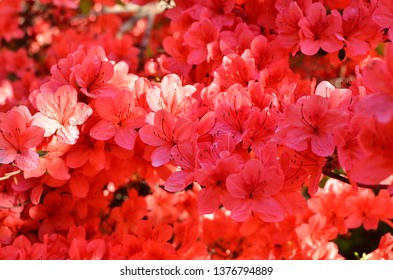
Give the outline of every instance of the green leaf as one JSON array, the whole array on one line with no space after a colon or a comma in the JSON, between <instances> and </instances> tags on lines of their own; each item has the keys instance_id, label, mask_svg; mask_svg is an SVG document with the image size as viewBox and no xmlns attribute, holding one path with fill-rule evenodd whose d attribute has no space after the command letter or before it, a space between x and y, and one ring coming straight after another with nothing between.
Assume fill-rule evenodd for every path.
<instances>
[{"instance_id":1,"label":"green leaf","mask_svg":"<svg viewBox=\"0 0 393 280\"><path fill-rule=\"evenodd\" d=\"M93 5L92 0L80 0L79 7L80 12L85 15L88 15L89 14L91 10Z\"/></svg>"},{"instance_id":2,"label":"green leaf","mask_svg":"<svg viewBox=\"0 0 393 280\"><path fill-rule=\"evenodd\" d=\"M384 56L384 52L385 44L380 43L380 45L379 43L375 50L379 55L383 57Z\"/></svg>"},{"instance_id":3,"label":"green leaf","mask_svg":"<svg viewBox=\"0 0 393 280\"><path fill-rule=\"evenodd\" d=\"M39 156L39 157L43 157L47 155L49 152L50 151L37 151L37 152Z\"/></svg>"}]
</instances>

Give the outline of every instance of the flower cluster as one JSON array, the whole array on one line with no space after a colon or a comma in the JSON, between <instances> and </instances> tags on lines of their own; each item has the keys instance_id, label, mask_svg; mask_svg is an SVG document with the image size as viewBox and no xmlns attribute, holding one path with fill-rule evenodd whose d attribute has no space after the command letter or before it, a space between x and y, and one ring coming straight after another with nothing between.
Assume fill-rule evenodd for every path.
<instances>
[{"instance_id":1,"label":"flower cluster","mask_svg":"<svg viewBox=\"0 0 393 280\"><path fill-rule=\"evenodd\" d=\"M393 214L393 46L393 12L388 1L334 1L288 0L172 1L33 0L0 2L0 40L0 153L0 259L348 259L356 251L368 259L393 259L393 238L391 233ZM359 230L378 232L375 247L345 253L341 245Z\"/></svg>"}]
</instances>

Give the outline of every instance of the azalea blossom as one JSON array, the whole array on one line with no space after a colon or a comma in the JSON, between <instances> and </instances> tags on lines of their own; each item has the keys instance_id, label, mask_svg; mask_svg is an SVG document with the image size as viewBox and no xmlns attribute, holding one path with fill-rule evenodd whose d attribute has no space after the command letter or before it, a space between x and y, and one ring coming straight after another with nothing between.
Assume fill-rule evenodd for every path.
<instances>
[{"instance_id":1,"label":"azalea blossom","mask_svg":"<svg viewBox=\"0 0 393 280\"><path fill-rule=\"evenodd\" d=\"M218 209L221 202L221 196L227 192L226 187L226 180L229 175L240 171L241 165L236 165L232 164L236 161L240 161L235 156L217 160L216 165L209 165L203 168L197 170L195 174L195 179L203 188L198 194L198 210L200 214L205 214L212 213Z\"/></svg>"},{"instance_id":2,"label":"azalea blossom","mask_svg":"<svg viewBox=\"0 0 393 280\"><path fill-rule=\"evenodd\" d=\"M224 133L228 133L232 134L236 143L239 143L243 138L247 131L247 125L250 124L249 119L252 113L252 103L248 91L239 84L235 84L226 91L217 94L213 100L217 118L217 122L211 133L217 135Z\"/></svg>"},{"instance_id":3,"label":"azalea blossom","mask_svg":"<svg viewBox=\"0 0 393 280\"><path fill-rule=\"evenodd\" d=\"M327 52L332 52L337 51L343 47L343 42L337 38L336 34L342 34L341 16L337 14L326 14L326 9L322 3L317 2L310 5L306 12L305 16L299 20L299 24L300 28L299 32L300 42L300 50L307 55L314 55L321 49Z\"/></svg>"},{"instance_id":4,"label":"azalea blossom","mask_svg":"<svg viewBox=\"0 0 393 280\"><path fill-rule=\"evenodd\" d=\"M393 96L392 92L393 86L393 65L392 61L393 57L393 44L388 44L385 49L385 60L378 58L371 59L361 70L362 78L368 94L357 104L356 109L357 113L366 116L371 115L375 117L379 122L386 123L393 119Z\"/></svg>"},{"instance_id":5,"label":"azalea blossom","mask_svg":"<svg viewBox=\"0 0 393 280\"><path fill-rule=\"evenodd\" d=\"M328 99L318 95L314 95L299 99L296 105L295 104L291 104L286 107L285 113L286 119L282 126L279 126L279 134L284 134L283 141L290 148L300 151L305 151L310 144L311 149L316 155L323 156L328 156L332 154L335 148L334 139L334 134L344 128L348 119L348 115L346 111L337 109L328 109Z\"/></svg>"},{"instance_id":6,"label":"azalea blossom","mask_svg":"<svg viewBox=\"0 0 393 280\"><path fill-rule=\"evenodd\" d=\"M187 117L193 114L195 109L196 104L196 100L191 96L196 90L195 86L187 85L183 86L182 82L178 76L174 74L170 74L165 76L161 82L160 86L155 86L148 89L146 95L146 100L150 108L154 112L161 110L165 110L175 116Z\"/></svg>"},{"instance_id":7,"label":"azalea blossom","mask_svg":"<svg viewBox=\"0 0 393 280\"><path fill-rule=\"evenodd\" d=\"M73 83L76 89L79 89L84 94L89 97L94 98L98 96L109 87L108 82L113 77L114 71L114 65L108 61L106 57L105 52L102 47L91 47L87 52L85 56L82 61L74 61L75 65L70 68L71 72L70 79ZM78 51L83 52L82 47Z\"/></svg>"},{"instance_id":8,"label":"azalea blossom","mask_svg":"<svg viewBox=\"0 0 393 280\"><path fill-rule=\"evenodd\" d=\"M358 56L365 56L370 50L373 47L381 40L381 34L377 25L371 18L371 14L375 15L376 11L373 10L372 7L368 7L360 2L357 4L353 4L345 8L342 13L342 25L343 33L336 33L337 38L343 41L346 55L351 58L355 58ZM335 16L339 16L339 12L336 10L332 11Z\"/></svg>"},{"instance_id":9,"label":"azalea blossom","mask_svg":"<svg viewBox=\"0 0 393 280\"><path fill-rule=\"evenodd\" d=\"M246 221L251 215L255 215L262 219L262 220L270 222L283 220L284 214L284 210L280 203L276 200L274 196L279 193L282 187L284 177L281 170L274 168L266 168L260 160L254 159L250 159L239 173L228 175L226 182L226 187L228 192L223 198L223 203L231 212L231 217L237 221Z\"/></svg>"},{"instance_id":10,"label":"azalea blossom","mask_svg":"<svg viewBox=\"0 0 393 280\"><path fill-rule=\"evenodd\" d=\"M95 101L95 108L102 119L98 121L98 123L93 126L90 131L90 136L98 140L105 141L110 139L113 137L117 145L123 148L130 150L134 148L137 132L136 130L143 126L146 112L143 108L136 107L134 98L131 92L127 90L121 90L113 97L98 97Z\"/></svg>"},{"instance_id":11,"label":"azalea blossom","mask_svg":"<svg viewBox=\"0 0 393 280\"><path fill-rule=\"evenodd\" d=\"M183 118L176 118L171 114L163 110L157 111L154 116L154 124L148 124L142 127L139 132L140 137L143 142L155 148L151 155L152 165L157 167L167 163L171 160L171 151L173 147L177 145L177 143L190 140L193 133L193 123L189 119Z\"/></svg>"},{"instance_id":12,"label":"azalea blossom","mask_svg":"<svg viewBox=\"0 0 393 280\"><path fill-rule=\"evenodd\" d=\"M190 64L200 64L205 61L208 62L216 57L213 51L215 44L218 49L218 45L219 29L207 18L202 18L201 22L194 22L189 30L185 33L184 38L185 42L190 46L191 50L187 57L187 62Z\"/></svg>"},{"instance_id":13,"label":"azalea blossom","mask_svg":"<svg viewBox=\"0 0 393 280\"><path fill-rule=\"evenodd\" d=\"M300 39L299 34L300 27L298 24L299 20L304 16L302 10L297 2L291 1L287 7L277 8L279 9L279 13L276 18L275 22L276 22L279 35L278 39L281 45L286 48L290 50L293 55L299 50L299 43ZM278 6L278 4L275 5Z\"/></svg>"},{"instance_id":14,"label":"azalea blossom","mask_svg":"<svg viewBox=\"0 0 393 280\"><path fill-rule=\"evenodd\" d=\"M62 157L69 148L69 145L59 141L56 136L54 136L49 138L45 138L43 142L39 147L43 154L39 159L39 166L33 170L29 170L24 172L24 178L38 178L47 173L54 178L61 180L68 180L70 177L65 161Z\"/></svg>"},{"instance_id":15,"label":"azalea blossom","mask_svg":"<svg viewBox=\"0 0 393 280\"><path fill-rule=\"evenodd\" d=\"M372 18L380 27L389 29L388 30L388 36L391 41L393 40L393 9L391 4L389 0L380 0L376 1L373 2L376 2L375 9L372 15Z\"/></svg>"},{"instance_id":16,"label":"azalea blossom","mask_svg":"<svg viewBox=\"0 0 393 280\"><path fill-rule=\"evenodd\" d=\"M4 113L0 113L0 164L8 164L13 163L22 170L31 170L36 168L39 163L39 156L35 149L40 144L44 137L44 129L34 125L31 122L32 117L29 110L25 106L13 107L10 111Z\"/></svg>"},{"instance_id":17,"label":"azalea blossom","mask_svg":"<svg viewBox=\"0 0 393 280\"><path fill-rule=\"evenodd\" d=\"M370 184L377 184L386 179L393 174L393 159L391 155L393 154L393 139L391 136L393 132L393 119L387 124L377 122L374 120L368 120L359 133L357 137L360 146L364 152L363 157L360 158L353 162L353 167L350 172L351 178L359 183Z\"/></svg>"},{"instance_id":18,"label":"azalea blossom","mask_svg":"<svg viewBox=\"0 0 393 280\"><path fill-rule=\"evenodd\" d=\"M88 105L77 100L78 95L75 89L70 86L61 86L54 92L41 91L36 94L33 103L39 111L33 117L32 124L41 127L45 130L45 137L48 137L56 133L59 141L69 144L75 144L79 136L79 130L77 126L83 124L93 112L92 108Z\"/></svg>"}]
</instances>

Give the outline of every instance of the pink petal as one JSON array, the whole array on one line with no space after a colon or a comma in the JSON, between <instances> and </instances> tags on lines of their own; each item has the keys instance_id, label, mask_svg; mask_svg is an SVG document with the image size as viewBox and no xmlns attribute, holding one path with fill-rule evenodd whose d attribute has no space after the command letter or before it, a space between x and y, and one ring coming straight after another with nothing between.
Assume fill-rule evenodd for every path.
<instances>
[{"instance_id":1,"label":"pink petal","mask_svg":"<svg viewBox=\"0 0 393 280\"><path fill-rule=\"evenodd\" d=\"M379 122L384 123L388 123L393 117L393 96L389 93L378 93L372 94L367 96L358 103L356 107L356 112L363 115L368 116L374 116Z\"/></svg>"},{"instance_id":2,"label":"pink petal","mask_svg":"<svg viewBox=\"0 0 393 280\"><path fill-rule=\"evenodd\" d=\"M39 159L39 165L35 168L31 170L25 170L24 173L24 178L28 179L29 178L38 178L45 174L46 170L45 165L44 163L46 159Z\"/></svg>"},{"instance_id":3,"label":"pink petal","mask_svg":"<svg viewBox=\"0 0 393 280\"><path fill-rule=\"evenodd\" d=\"M248 184L253 187L258 185L262 180L264 177L264 167L261 161L256 159L251 159L247 161L242 173L243 180Z\"/></svg>"},{"instance_id":4,"label":"pink petal","mask_svg":"<svg viewBox=\"0 0 393 280\"><path fill-rule=\"evenodd\" d=\"M301 194L300 192L296 191L288 191L290 192L283 191L274 196L274 197L278 203L282 206L286 213L293 214L300 213L304 214L308 207L307 202ZM311 205L309 208L312 209ZM308 201L311 202L311 200Z\"/></svg>"},{"instance_id":5,"label":"pink petal","mask_svg":"<svg viewBox=\"0 0 393 280\"><path fill-rule=\"evenodd\" d=\"M43 114L39 112L38 112L32 117L31 126L35 126L43 128L45 131L44 137L48 137L54 134L58 128L59 129L62 125L56 119L50 118Z\"/></svg>"},{"instance_id":6,"label":"pink petal","mask_svg":"<svg viewBox=\"0 0 393 280\"><path fill-rule=\"evenodd\" d=\"M326 9L323 5L323 4L317 2L310 5L307 11L307 17L310 22L314 24L317 23L319 23L325 19L326 15Z\"/></svg>"},{"instance_id":7,"label":"pink petal","mask_svg":"<svg viewBox=\"0 0 393 280\"><path fill-rule=\"evenodd\" d=\"M370 216L372 215L365 217L365 219L363 221L363 225L365 230L377 230L379 222L379 217L377 216Z\"/></svg>"},{"instance_id":8,"label":"pink petal","mask_svg":"<svg viewBox=\"0 0 393 280\"><path fill-rule=\"evenodd\" d=\"M24 192L28 190L33 188L39 184L40 180L33 180L35 179L28 180L24 180L27 179L25 172L29 172L28 171L24 171L23 177L26 179L18 178L23 176L17 176L15 177L16 181L15 179L11 184L12 189L18 192Z\"/></svg>"},{"instance_id":9,"label":"pink petal","mask_svg":"<svg viewBox=\"0 0 393 280\"><path fill-rule=\"evenodd\" d=\"M122 125L124 125L134 129L140 128L145 125L146 113L147 112L143 109L138 107L134 107L136 108L133 108L131 113L129 117L126 119L122 120Z\"/></svg>"},{"instance_id":10,"label":"pink petal","mask_svg":"<svg viewBox=\"0 0 393 280\"><path fill-rule=\"evenodd\" d=\"M315 90L315 95L321 96L325 98L326 98L330 97L330 93L334 90L335 90L335 88L332 84L327 81L321 81L317 86Z\"/></svg>"},{"instance_id":11,"label":"pink petal","mask_svg":"<svg viewBox=\"0 0 393 280\"><path fill-rule=\"evenodd\" d=\"M320 45L318 41L316 41L309 39L302 39L300 42L300 48L302 53L306 55L314 55L319 51L320 47Z\"/></svg>"},{"instance_id":12,"label":"pink petal","mask_svg":"<svg viewBox=\"0 0 393 280\"><path fill-rule=\"evenodd\" d=\"M187 57L187 63L191 65L198 65L202 63L206 60L208 53L206 47L205 48L193 49L189 54Z\"/></svg>"},{"instance_id":13,"label":"pink petal","mask_svg":"<svg viewBox=\"0 0 393 280\"><path fill-rule=\"evenodd\" d=\"M67 123L70 125L74 125L74 126L83 124L93 112L92 108L86 104L79 102L73 107L72 115L70 116L69 117Z\"/></svg>"},{"instance_id":14,"label":"pink petal","mask_svg":"<svg viewBox=\"0 0 393 280\"><path fill-rule=\"evenodd\" d=\"M380 26L384 28L388 28L393 27L393 20L392 15L393 17L393 12L391 8L389 10L389 7L387 3L392 4L388 1L381 1L381 4L377 6L373 14L372 15L372 19Z\"/></svg>"},{"instance_id":15,"label":"pink petal","mask_svg":"<svg viewBox=\"0 0 393 280\"><path fill-rule=\"evenodd\" d=\"M91 254L91 260L101 260L105 254L106 250L106 243L101 239L95 239L88 242L88 243L86 247L86 254L87 252L90 256Z\"/></svg>"},{"instance_id":16,"label":"pink petal","mask_svg":"<svg viewBox=\"0 0 393 280\"><path fill-rule=\"evenodd\" d=\"M108 121L116 120L116 119L115 115L118 113L118 109L114 107L114 98L108 97L99 97L95 99L95 101L94 106L99 116L104 119Z\"/></svg>"},{"instance_id":17,"label":"pink petal","mask_svg":"<svg viewBox=\"0 0 393 280\"><path fill-rule=\"evenodd\" d=\"M284 211L282 207L275 199L271 198L267 198L265 199L257 200L253 200L252 203L252 208L261 219L266 222L276 222L280 221L284 219Z\"/></svg>"},{"instance_id":18,"label":"pink petal","mask_svg":"<svg viewBox=\"0 0 393 280\"><path fill-rule=\"evenodd\" d=\"M231 210L231 212L230 217L234 220L238 222L243 222L249 219L252 213L252 210L250 206L249 201L239 200L238 203L236 203L234 208L229 210Z\"/></svg>"},{"instance_id":19,"label":"pink petal","mask_svg":"<svg viewBox=\"0 0 393 280\"><path fill-rule=\"evenodd\" d=\"M151 156L152 166L154 167L158 167L163 165L169 162L171 157L171 152L172 146L168 145L164 145L164 146L157 147L153 152Z\"/></svg>"},{"instance_id":20,"label":"pink petal","mask_svg":"<svg viewBox=\"0 0 393 280\"><path fill-rule=\"evenodd\" d=\"M215 192L213 187L206 187L201 190L198 194L198 201L197 205L199 214L201 215L208 214L212 213L217 210L220 204L220 199L219 195L216 191Z\"/></svg>"},{"instance_id":21,"label":"pink petal","mask_svg":"<svg viewBox=\"0 0 393 280\"><path fill-rule=\"evenodd\" d=\"M285 138L285 145L290 148L299 151L303 151L307 149L308 145L308 139L312 137L312 135L308 129L304 128L292 128L288 130L288 131Z\"/></svg>"},{"instance_id":22,"label":"pink petal","mask_svg":"<svg viewBox=\"0 0 393 280\"><path fill-rule=\"evenodd\" d=\"M301 111L303 117L307 119L307 121L314 120L319 120L328 110L328 102L326 98L322 96L318 95L313 95L308 98L304 100L303 107Z\"/></svg>"},{"instance_id":23,"label":"pink petal","mask_svg":"<svg viewBox=\"0 0 393 280\"><path fill-rule=\"evenodd\" d=\"M159 101L161 99L160 94L161 96L161 91L158 87L149 88L146 94L146 101L148 105L153 112L157 112L158 111L162 108Z\"/></svg>"},{"instance_id":24,"label":"pink petal","mask_svg":"<svg viewBox=\"0 0 393 280\"><path fill-rule=\"evenodd\" d=\"M35 101L37 109L44 115L48 117L49 118L54 119L56 120L58 115L57 112L58 108L56 105L56 100L54 100L54 93L45 91L41 92L39 92L36 96Z\"/></svg>"},{"instance_id":25,"label":"pink petal","mask_svg":"<svg viewBox=\"0 0 393 280\"><path fill-rule=\"evenodd\" d=\"M79 131L77 127L75 126L68 126L66 127L62 126L58 129L57 134L58 140L61 142L72 145L76 143L79 137Z\"/></svg>"},{"instance_id":26,"label":"pink petal","mask_svg":"<svg viewBox=\"0 0 393 280\"><path fill-rule=\"evenodd\" d=\"M191 120L184 118L179 118L176 123L175 131L173 133L173 138L177 140L178 141L189 141L194 131L193 123Z\"/></svg>"},{"instance_id":27,"label":"pink petal","mask_svg":"<svg viewBox=\"0 0 393 280\"><path fill-rule=\"evenodd\" d=\"M232 174L227 177L226 183L226 187L228 192L231 196L235 198L242 199L247 198L249 193L247 191L247 184L246 186L240 173L236 174Z\"/></svg>"},{"instance_id":28,"label":"pink petal","mask_svg":"<svg viewBox=\"0 0 393 280\"><path fill-rule=\"evenodd\" d=\"M39 204L43 190L43 185L39 185L35 187L34 187L31 192L30 197L31 198L31 202L35 205Z\"/></svg>"},{"instance_id":29,"label":"pink petal","mask_svg":"<svg viewBox=\"0 0 393 280\"><path fill-rule=\"evenodd\" d=\"M348 228L357 228L361 226L362 222L362 218L357 214L352 214L345 220L345 224L346 224Z\"/></svg>"},{"instance_id":30,"label":"pink petal","mask_svg":"<svg viewBox=\"0 0 393 280\"><path fill-rule=\"evenodd\" d=\"M327 133L335 133L346 127L348 125L349 117L348 112L347 110L339 109L329 109L320 120L318 124L321 130Z\"/></svg>"},{"instance_id":31,"label":"pink petal","mask_svg":"<svg viewBox=\"0 0 393 280\"><path fill-rule=\"evenodd\" d=\"M170 113L164 110L160 110L155 113L154 118L154 125L162 131L166 137L170 137L173 133L174 129L176 125L176 118Z\"/></svg>"},{"instance_id":32,"label":"pink petal","mask_svg":"<svg viewBox=\"0 0 393 280\"><path fill-rule=\"evenodd\" d=\"M39 156L35 151L28 149L30 150L26 150L23 154L16 154L15 157L15 165L22 170L32 170L38 167L39 163Z\"/></svg>"},{"instance_id":33,"label":"pink petal","mask_svg":"<svg viewBox=\"0 0 393 280\"><path fill-rule=\"evenodd\" d=\"M114 137L116 144L125 149L129 150L133 150L134 148L137 133L133 128L125 127L118 127L114 136Z\"/></svg>"},{"instance_id":34,"label":"pink petal","mask_svg":"<svg viewBox=\"0 0 393 280\"><path fill-rule=\"evenodd\" d=\"M39 145L42 141L43 140L45 131L40 127L32 126L27 128L25 134L25 138L24 147L27 148L34 148Z\"/></svg>"},{"instance_id":35,"label":"pink petal","mask_svg":"<svg viewBox=\"0 0 393 280\"><path fill-rule=\"evenodd\" d=\"M182 94L182 84L181 80L179 76L175 74L168 74L162 79L161 84L161 89L163 94L163 98L166 101L170 104L177 101L178 99L183 97Z\"/></svg>"},{"instance_id":36,"label":"pink petal","mask_svg":"<svg viewBox=\"0 0 393 280\"><path fill-rule=\"evenodd\" d=\"M304 124L302 120L302 115L301 108L297 105L293 104L289 104L285 109L285 120L293 126L300 127L304 126Z\"/></svg>"},{"instance_id":37,"label":"pink petal","mask_svg":"<svg viewBox=\"0 0 393 280\"><path fill-rule=\"evenodd\" d=\"M314 135L311 140L311 150L317 155L322 157L326 157L332 155L334 151L335 148L333 135L329 134L322 134L318 135Z\"/></svg>"},{"instance_id":38,"label":"pink petal","mask_svg":"<svg viewBox=\"0 0 393 280\"><path fill-rule=\"evenodd\" d=\"M164 185L164 187L167 191L174 192L181 191L183 190L194 181L194 172L178 171L173 173L167 178L167 179Z\"/></svg>"},{"instance_id":39,"label":"pink petal","mask_svg":"<svg viewBox=\"0 0 393 280\"><path fill-rule=\"evenodd\" d=\"M71 177L70 176L68 172L68 168L65 164L64 160L61 158L53 158L50 160L50 164L47 168L48 173L53 177L60 180L67 180Z\"/></svg>"},{"instance_id":40,"label":"pink petal","mask_svg":"<svg viewBox=\"0 0 393 280\"><path fill-rule=\"evenodd\" d=\"M106 141L110 139L115 135L116 131L116 127L112 122L105 120L101 120L93 126L90 131L90 136L97 140Z\"/></svg>"},{"instance_id":41,"label":"pink petal","mask_svg":"<svg viewBox=\"0 0 393 280\"><path fill-rule=\"evenodd\" d=\"M72 112L74 109L74 107L77 103L77 94L76 90L72 87L67 85L59 87L54 95L54 99L58 106L59 110L62 114L66 115L67 112Z\"/></svg>"},{"instance_id":42,"label":"pink petal","mask_svg":"<svg viewBox=\"0 0 393 280\"><path fill-rule=\"evenodd\" d=\"M16 150L8 146L4 147L3 143L1 143L1 135L0 137L0 163L3 164L8 164L14 161L15 158L17 154L16 155Z\"/></svg>"},{"instance_id":43,"label":"pink petal","mask_svg":"<svg viewBox=\"0 0 393 280\"><path fill-rule=\"evenodd\" d=\"M68 254L71 260L80 260L84 259L84 255L86 248L87 242L85 239L81 238L74 238L72 241L72 242L69 249Z\"/></svg>"},{"instance_id":44,"label":"pink petal","mask_svg":"<svg viewBox=\"0 0 393 280\"><path fill-rule=\"evenodd\" d=\"M321 48L322 49L327 52L330 53L337 51L343 48L343 42L334 37L330 36L332 37L329 37L325 40L319 40Z\"/></svg>"},{"instance_id":45,"label":"pink petal","mask_svg":"<svg viewBox=\"0 0 393 280\"><path fill-rule=\"evenodd\" d=\"M147 144L151 146L160 146L165 144L166 142L161 137L157 136L158 134L156 127L151 125L144 125L139 131L139 135L142 141Z\"/></svg>"},{"instance_id":46,"label":"pink petal","mask_svg":"<svg viewBox=\"0 0 393 280\"><path fill-rule=\"evenodd\" d=\"M379 155L370 155L365 157L358 161L354 162L354 166L351 170L351 179L359 183L365 184L369 185L378 184L383 180L393 174L393 159L390 157L383 157Z\"/></svg>"},{"instance_id":47,"label":"pink petal","mask_svg":"<svg viewBox=\"0 0 393 280\"><path fill-rule=\"evenodd\" d=\"M367 42L361 39L354 37L352 37L348 39L347 46L348 54L354 56L366 55L368 52L370 48L370 44Z\"/></svg>"}]
</instances>

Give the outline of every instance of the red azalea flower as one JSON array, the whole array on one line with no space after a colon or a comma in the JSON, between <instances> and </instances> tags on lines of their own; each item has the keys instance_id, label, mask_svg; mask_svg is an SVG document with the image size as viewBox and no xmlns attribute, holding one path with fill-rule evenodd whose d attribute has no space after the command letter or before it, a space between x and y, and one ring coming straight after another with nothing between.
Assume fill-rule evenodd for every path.
<instances>
[{"instance_id":1,"label":"red azalea flower","mask_svg":"<svg viewBox=\"0 0 393 280\"><path fill-rule=\"evenodd\" d=\"M78 101L77 98L78 98L76 90L73 87L65 85L60 87L54 92L43 91L39 92L35 95L34 104L39 111L33 117L32 124L41 127L45 130L45 137L48 137L56 133L56 135L60 141L69 144L75 144L79 136L79 130L77 126L83 124L93 112L92 108L86 104Z\"/></svg>"},{"instance_id":2,"label":"red azalea flower","mask_svg":"<svg viewBox=\"0 0 393 280\"><path fill-rule=\"evenodd\" d=\"M246 221L251 215L255 215L267 222L279 221L284 218L284 209L274 197L275 195L279 193L283 185L283 180L284 178L281 170L277 168L266 168L260 160L250 159L239 173L229 175L226 181L226 186L228 193L223 199L224 204L231 212L231 217L237 221Z\"/></svg>"},{"instance_id":3,"label":"red azalea flower","mask_svg":"<svg viewBox=\"0 0 393 280\"><path fill-rule=\"evenodd\" d=\"M36 168L39 163L39 156L35 149L41 142L44 136L44 130L40 127L32 125L31 122L32 117L27 107L22 106L12 108L9 112L4 113L0 113L0 163L7 164L14 162L16 166L23 170L31 170Z\"/></svg>"}]
</instances>

